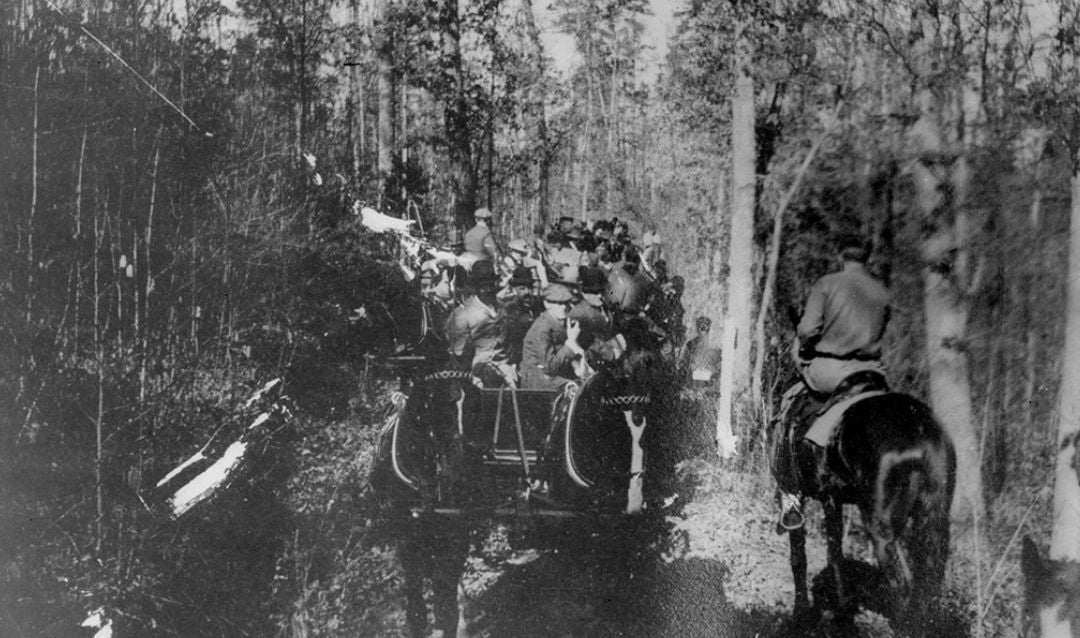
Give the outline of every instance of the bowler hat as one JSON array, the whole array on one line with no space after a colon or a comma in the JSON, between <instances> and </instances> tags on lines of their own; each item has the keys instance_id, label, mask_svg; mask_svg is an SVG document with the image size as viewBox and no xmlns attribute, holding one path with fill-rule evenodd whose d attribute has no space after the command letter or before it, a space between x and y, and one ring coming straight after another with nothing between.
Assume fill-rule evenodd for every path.
<instances>
[{"instance_id":1,"label":"bowler hat","mask_svg":"<svg viewBox=\"0 0 1080 638\"><path fill-rule=\"evenodd\" d=\"M556 283L550 283L544 290L543 295L543 299L548 302L555 303L570 303L573 299L573 294L569 288L564 285Z\"/></svg>"},{"instance_id":2,"label":"bowler hat","mask_svg":"<svg viewBox=\"0 0 1080 638\"><path fill-rule=\"evenodd\" d=\"M517 266L514 270L508 284L511 286L532 286L535 280L531 269L524 266Z\"/></svg>"}]
</instances>

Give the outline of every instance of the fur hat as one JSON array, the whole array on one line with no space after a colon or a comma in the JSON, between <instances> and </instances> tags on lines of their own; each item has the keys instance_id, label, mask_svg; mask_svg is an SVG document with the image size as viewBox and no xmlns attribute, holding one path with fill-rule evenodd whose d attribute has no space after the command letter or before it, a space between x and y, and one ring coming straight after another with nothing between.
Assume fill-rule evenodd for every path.
<instances>
[{"instance_id":1,"label":"fur hat","mask_svg":"<svg viewBox=\"0 0 1080 638\"><path fill-rule=\"evenodd\" d=\"M581 289L583 293L590 294L599 294L606 291L608 282L606 273L600 267L586 267L581 270L580 277Z\"/></svg>"},{"instance_id":2,"label":"fur hat","mask_svg":"<svg viewBox=\"0 0 1080 638\"><path fill-rule=\"evenodd\" d=\"M532 269L524 266L517 266L514 270L510 279L507 285L514 286L532 286L535 281L533 274Z\"/></svg>"},{"instance_id":3,"label":"fur hat","mask_svg":"<svg viewBox=\"0 0 1080 638\"><path fill-rule=\"evenodd\" d=\"M469 281L476 290L481 292L494 290L497 286L497 278L493 263L485 260L476 262L473 266L469 274Z\"/></svg>"}]
</instances>

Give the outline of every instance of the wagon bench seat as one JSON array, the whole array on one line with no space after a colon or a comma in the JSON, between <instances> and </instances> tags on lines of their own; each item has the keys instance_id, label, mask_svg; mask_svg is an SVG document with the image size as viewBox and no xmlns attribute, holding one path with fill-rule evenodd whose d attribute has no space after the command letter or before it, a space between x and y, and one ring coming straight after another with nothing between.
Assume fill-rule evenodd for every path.
<instances>
[{"instance_id":1,"label":"wagon bench seat","mask_svg":"<svg viewBox=\"0 0 1080 638\"><path fill-rule=\"evenodd\" d=\"M520 419L527 459L530 463L536 460L550 428L552 408L559 392L550 390L528 389L507 390L481 389L480 417L474 421L473 431L465 433L469 440L489 451L488 460L497 464L520 464L520 458L515 422L514 402L516 397L517 411ZM502 405L499 409L500 394L502 394Z\"/></svg>"}]
</instances>

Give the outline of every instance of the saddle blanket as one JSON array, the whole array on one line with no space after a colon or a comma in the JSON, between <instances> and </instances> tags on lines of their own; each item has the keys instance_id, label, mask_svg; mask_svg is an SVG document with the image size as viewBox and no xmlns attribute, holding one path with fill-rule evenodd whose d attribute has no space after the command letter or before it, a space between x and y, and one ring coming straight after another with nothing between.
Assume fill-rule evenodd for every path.
<instances>
[{"instance_id":1,"label":"saddle blanket","mask_svg":"<svg viewBox=\"0 0 1080 638\"><path fill-rule=\"evenodd\" d=\"M883 391L866 391L840 401L830 407L816 419L806 433L805 438L820 447L825 447L829 442L843 415L849 407L862 400L870 397L887 394Z\"/></svg>"}]
</instances>

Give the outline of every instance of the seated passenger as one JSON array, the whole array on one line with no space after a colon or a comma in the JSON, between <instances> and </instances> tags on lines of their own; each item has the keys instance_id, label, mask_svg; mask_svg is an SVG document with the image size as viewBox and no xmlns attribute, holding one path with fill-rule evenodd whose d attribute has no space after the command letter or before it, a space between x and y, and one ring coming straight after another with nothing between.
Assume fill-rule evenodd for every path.
<instances>
[{"instance_id":1,"label":"seated passenger","mask_svg":"<svg viewBox=\"0 0 1080 638\"><path fill-rule=\"evenodd\" d=\"M586 267L581 270L581 286L582 298L568 313L569 318L578 322L581 330L577 342L588 354L589 360L594 362L598 359L609 359L604 354L604 343L613 336L613 327L611 314L603 305L603 294L607 287L607 275L600 267Z\"/></svg>"},{"instance_id":2,"label":"seated passenger","mask_svg":"<svg viewBox=\"0 0 1080 638\"><path fill-rule=\"evenodd\" d=\"M487 387L516 386L517 376L509 360L505 314L501 312L495 300L497 281L492 262L477 262L469 276L457 284L463 300L450 314L446 322L445 332L451 355L455 358Z\"/></svg>"},{"instance_id":3,"label":"seated passenger","mask_svg":"<svg viewBox=\"0 0 1080 638\"><path fill-rule=\"evenodd\" d=\"M640 256L634 249L625 250L621 267L615 267L608 276L608 286L605 301L614 313L615 327L617 331L624 321L630 317L639 315L649 303L651 283L640 271Z\"/></svg>"},{"instance_id":4,"label":"seated passenger","mask_svg":"<svg viewBox=\"0 0 1080 638\"><path fill-rule=\"evenodd\" d=\"M679 363L679 372L685 382L690 382L701 387L713 387L719 376L720 351L711 345L710 341L711 321L708 317L700 316L695 321L697 335L688 341Z\"/></svg>"},{"instance_id":5,"label":"seated passenger","mask_svg":"<svg viewBox=\"0 0 1080 638\"><path fill-rule=\"evenodd\" d=\"M575 378L584 375L584 351L577 342L582 327L575 321L570 321L567 316L573 300L571 289L562 284L551 283L545 288L543 296L545 309L530 327L523 342L520 372L521 387L533 389L560 389Z\"/></svg>"},{"instance_id":6,"label":"seated passenger","mask_svg":"<svg viewBox=\"0 0 1080 638\"><path fill-rule=\"evenodd\" d=\"M535 281L532 270L524 266L518 266L508 284L507 289L500 293L500 297L504 304L504 311L507 323L507 338L510 364L519 365L522 359L522 344L529 329L538 316L544 311L543 301L535 294Z\"/></svg>"}]
</instances>

